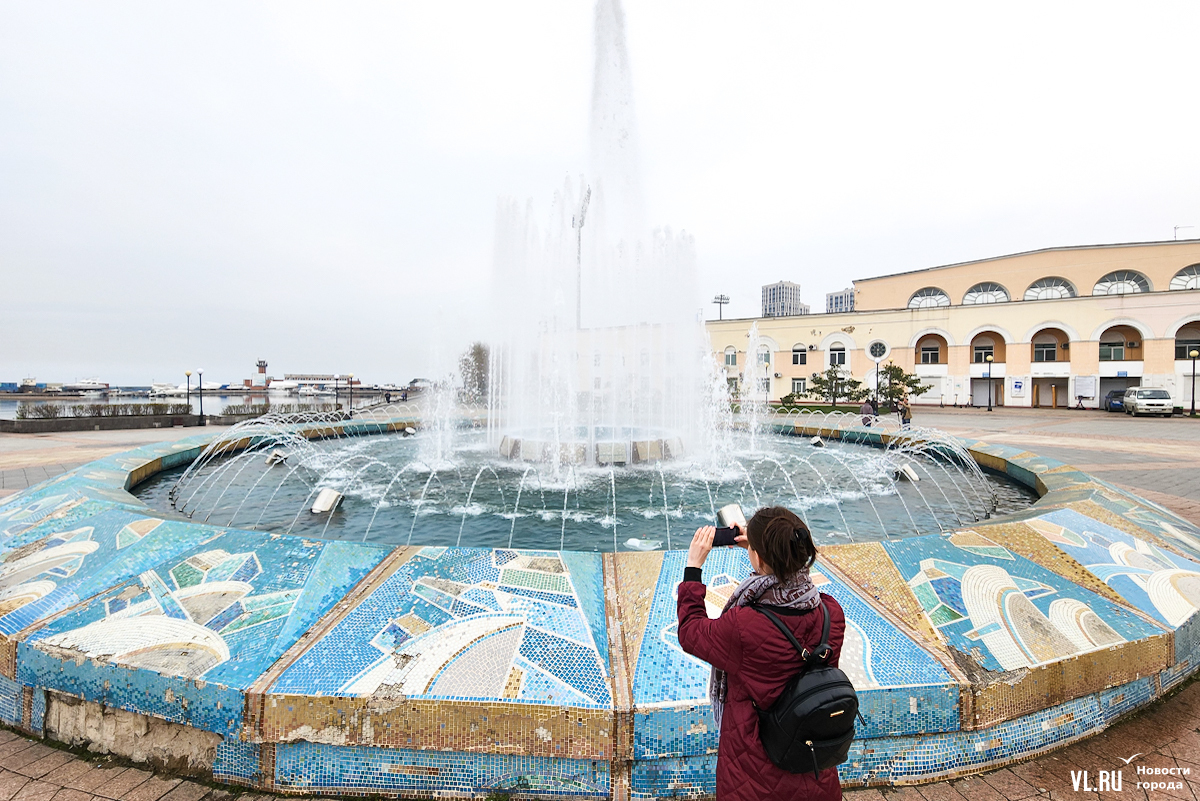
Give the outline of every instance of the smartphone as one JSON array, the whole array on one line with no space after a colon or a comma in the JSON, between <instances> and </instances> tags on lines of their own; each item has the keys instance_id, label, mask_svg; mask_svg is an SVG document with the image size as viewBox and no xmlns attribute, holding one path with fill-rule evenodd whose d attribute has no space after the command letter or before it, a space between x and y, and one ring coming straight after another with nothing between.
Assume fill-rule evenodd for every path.
<instances>
[{"instance_id":1,"label":"smartphone","mask_svg":"<svg viewBox=\"0 0 1200 801\"><path fill-rule=\"evenodd\" d=\"M738 529L731 527L722 527L716 529L713 544L714 547L732 546L736 544L735 540L739 533Z\"/></svg>"}]
</instances>

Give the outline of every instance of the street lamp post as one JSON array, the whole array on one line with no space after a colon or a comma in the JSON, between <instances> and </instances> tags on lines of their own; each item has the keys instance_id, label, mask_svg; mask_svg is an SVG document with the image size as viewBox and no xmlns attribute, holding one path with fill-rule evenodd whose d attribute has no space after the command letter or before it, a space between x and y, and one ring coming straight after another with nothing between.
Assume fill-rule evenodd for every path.
<instances>
[{"instance_id":1,"label":"street lamp post","mask_svg":"<svg viewBox=\"0 0 1200 801\"><path fill-rule=\"evenodd\" d=\"M590 199L591 191L588 186L582 199L578 216L572 218L572 226L577 232L577 274L576 299L577 329L582 329L582 232Z\"/></svg>"},{"instance_id":2,"label":"street lamp post","mask_svg":"<svg viewBox=\"0 0 1200 801\"><path fill-rule=\"evenodd\" d=\"M1191 404L1190 417L1196 417L1196 399L1195 395L1196 391L1196 366L1197 358L1200 358L1200 349L1192 348L1188 354L1191 360L1192 364L1191 393Z\"/></svg>"},{"instance_id":3,"label":"street lamp post","mask_svg":"<svg viewBox=\"0 0 1200 801\"><path fill-rule=\"evenodd\" d=\"M714 297L712 302L718 306L719 314L719 321L723 319L723 306L728 304L730 300L729 296L724 294L719 294Z\"/></svg>"},{"instance_id":4,"label":"street lamp post","mask_svg":"<svg viewBox=\"0 0 1200 801\"><path fill-rule=\"evenodd\" d=\"M202 368L197 368L199 403L200 426L205 426L206 422L203 409L203 386L202 377L204 372Z\"/></svg>"},{"instance_id":5,"label":"street lamp post","mask_svg":"<svg viewBox=\"0 0 1200 801\"><path fill-rule=\"evenodd\" d=\"M334 382L335 400L335 412L338 411L338 383L340 378L340 374L334 374L333 378Z\"/></svg>"},{"instance_id":6,"label":"street lamp post","mask_svg":"<svg viewBox=\"0 0 1200 801\"><path fill-rule=\"evenodd\" d=\"M350 373L347 378L348 388L348 413L351 417L353 413L353 378L354 374Z\"/></svg>"},{"instance_id":7,"label":"street lamp post","mask_svg":"<svg viewBox=\"0 0 1200 801\"><path fill-rule=\"evenodd\" d=\"M987 379L988 383L988 392L989 396L988 411L990 412L993 410L992 405L992 394L993 390L992 383L992 364L994 360L993 354L989 353L984 357L988 367Z\"/></svg>"},{"instance_id":8,"label":"street lamp post","mask_svg":"<svg viewBox=\"0 0 1200 801\"><path fill-rule=\"evenodd\" d=\"M187 380L186 397L186 401L189 407L189 414L190 412L190 378L192 374L192 370L186 370L185 375Z\"/></svg>"}]
</instances>

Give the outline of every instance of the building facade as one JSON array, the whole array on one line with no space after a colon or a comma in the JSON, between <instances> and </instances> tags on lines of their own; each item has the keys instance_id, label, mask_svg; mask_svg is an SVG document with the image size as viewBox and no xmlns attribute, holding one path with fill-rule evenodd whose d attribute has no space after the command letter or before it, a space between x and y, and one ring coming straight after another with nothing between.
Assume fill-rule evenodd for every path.
<instances>
[{"instance_id":1,"label":"building facade","mask_svg":"<svg viewBox=\"0 0 1200 801\"><path fill-rule=\"evenodd\" d=\"M780 281L762 287L762 317L782 317L806 315L810 314L810 308L800 300L800 285L786 281Z\"/></svg>"},{"instance_id":2,"label":"building facade","mask_svg":"<svg viewBox=\"0 0 1200 801\"><path fill-rule=\"evenodd\" d=\"M759 318L759 363L770 362L769 396L774 399L806 388L810 376L834 363L873 388L877 366L891 362L919 375L931 388L914 403L987 406L989 391L994 405L1099 408L1107 393L1136 385L1167 388L1178 406L1190 406L1193 368L1187 352L1200 347L1200 240L1054 248L855 281L856 310L797 318ZM733 385L744 376L750 319L708 322L711 344Z\"/></svg>"},{"instance_id":3,"label":"building facade","mask_svg":"<svg viewBox=\"0 0 1200 801\"><path fill-rule=\"evenodd\" d=\"M825 310L827 314L832 314L846 312L851 312L855 310L855 293L852 287L833 293L826 294L826 306Z\"/></svg>"}]
</instances>

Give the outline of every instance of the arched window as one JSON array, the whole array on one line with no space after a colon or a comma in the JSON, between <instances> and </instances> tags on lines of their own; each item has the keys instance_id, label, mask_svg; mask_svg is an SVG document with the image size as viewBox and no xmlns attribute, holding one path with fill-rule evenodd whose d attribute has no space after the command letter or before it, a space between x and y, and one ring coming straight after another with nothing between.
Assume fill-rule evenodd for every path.
<instances>
[{"instance_id":1,"label":"arched window","mask_svg":"<svg viewBox=\"0 0 1200 801\"><path fill-rule=\"evenodd\" d=\"M1058 277L1047 277L1034 282L1025 292L1024 300L1029 301L1073 298L1077 296L1074 286L1065 279Z\"/></svg>"},{"instance_id":2,"label":"arched window","mask_svg":"<svg viewBox=\"0 0 1200 801\"><path fill-rule=\"evenodd\" d=\"M1148 280L1138 272L1126 270L1118 270L1104 276L1096 283L1092 294L1096 296L1130 294L1149 292L1150 288Z\"/></svg>"},{"instance_id":3,"label":"arched window","mask_svg":"<svg viewBox=\"0 0 1200 801\"><path fill-rule=\"evenodd\" d=\"M1200 264L1193 264L1179 271L1172 279L1169 285L1169 290L1183 290L1200 289Z\"/></svg>"},{"instance_id":4,"label":"arched window","mask_svg":"<svg viewBox=\"0 0 1200 801\"><path fill-rule=\"evenodd\" d=\"M932 287L928 287L917 291L910 299L908 306L909 309L916 309L951 306L951 302L949 297L943 290Z\"/></svg>"},{"instance_id":5,"label":"arched window","mask_svg":"<svg viewBox=\"0 0 1200 801\"><path fill-rule=\"evenodd\" d=\"M1175 344L1175 360L1190 360L1190 353L1194 350L1200 350L1200 322L1187 324L1176 333Z\"/></svg>"},{"instance_id":6,"label":"arched window","mask_svg":"<svg viewBox=\"0 0 1200 801\"><path fill-rule=\"evenodd\" d=\"M802 343L798 343L793 346L792 353L792 365L806 365L806 348Z\"/></svg>"},{"instance_id":7,"label":"arched window","mask_svg":"<svg viewBox=\"0 0 1200 801\"><path fill-rule=\"evenodd\" d=\"M983 364L988 361L987 357L992 356L995 360L995 341L991 336L981 335L975 338L972 343L972 357L973 363Z\"/></svg>"},{"instance_id":8,"label":"arched window","mask_svg":"<svg viewBox=\"0 0 1200 801\"><path fill-rule=\"evenodd\" d=\"M737 357L735 348L732 346L728 346L724 352L724 363L726 367L737 367Z\"/></svg>"},{"instance_id":9,"label":"arched window","mask_svg":"<svg viewBox=\"0 0 1200 801\"><path fill-rule=\"evenodd\" d=\"M829 349L829 362L830 366L844 366L846 363L846 348L840 344L834 344Z\"/></svg>"},{"instance_id":10,"label":"arched window","mask_svg":"<svg viewBox=\"0 0 1200 801\"><path fill-rule=\"evenodd\" d=\"M964 296L962 305L971 305L1006 302L1010 300L1008 293L1001 285L993 282L981 282L971 287Z\"/></svg>"},{"instance_id":11,"label":"arched window","mask_svg":"<svg viewBox=\"0 0 1200 801\"><path fill-rule=\"evenodd\" d=\"M771 362L771 355L770 346L763 344L758 346L758 363L761 365L769 366Z\"/></svg>"}]
</instances>

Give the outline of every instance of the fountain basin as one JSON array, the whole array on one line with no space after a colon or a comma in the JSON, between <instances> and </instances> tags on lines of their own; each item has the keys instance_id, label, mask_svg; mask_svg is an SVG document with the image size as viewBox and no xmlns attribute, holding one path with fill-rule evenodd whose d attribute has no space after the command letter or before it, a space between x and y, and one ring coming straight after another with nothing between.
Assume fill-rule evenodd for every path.
<instances>
[{"instance_id":1,"label":"fountain basin","mask_svg":"<svg viewBox=\"0 0 1200 801\"><path fill-rule=\"evenodd\" d=\"M208 437L147 447L94 462L0 503L0 530L9 560L42 571L14 578L0 622L0 720L29 732L64 739L83 735L70 709L112 707L213 739L212 753L180 756L219 781L290 792L353 792L411 796L523 789L552 797L646 797L713 791L715 736L705 697L706 667L680 652L673 639L674 587L682 575L683 552L620 553L406 546L328 541L180 521L153 512L128 492L139 479L196 460ZM1005 446L965 442L972 458L1037 490L1042 499L1025 511L928 536L825 546L813 577L844 606L851 624L842 664L859 687L867 722L841 775L844 784L901 784L979 771L1085 737L1168 691L1196 669L1200 641L1192 579L1200 565L1197 528L1155 505L1062 464ZM704 572L715 602L749 571L742 552L716 553ZM142 655L158 652L153 669L93 636L102 626L114 627ZM793 424L794 434L888 438L890 433ZM1012 624L986 603L985 586L1003 588ZM172 649L190 626L201 627L205 649ZM171 636L154 638L165 617Z\"/></svg>"}]
</instances>

